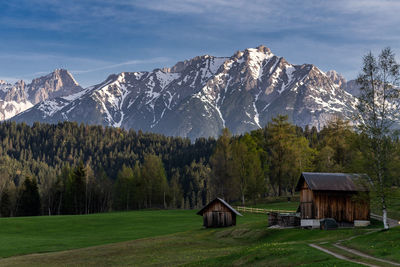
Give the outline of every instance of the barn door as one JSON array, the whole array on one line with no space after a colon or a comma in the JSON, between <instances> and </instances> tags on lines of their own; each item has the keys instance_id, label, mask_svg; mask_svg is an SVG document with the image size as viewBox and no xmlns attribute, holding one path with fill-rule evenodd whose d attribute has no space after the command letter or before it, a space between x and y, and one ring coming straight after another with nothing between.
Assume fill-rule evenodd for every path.
<instances>
[{"instance_id":1,"label":"barn door","mask_svg":"<svg viewBox=\"0 0 400 267\"><path fill-rule=\"evenodd\" d=\"M212 214L212 226L214 227L218 227L219 225L220 220L219 217L219 212L217 211L213 211Z\"/></svg>"},{"instance_id":2,"label":"barn door","mask_svg":"<svg viewBox=\"0 0 400 267\"><path fill-rule=\"evenodd\" d=\"M300 207L301 209L301 218L304 219L310 219L314 218L313 209L313 203L311 202L302 202Z\"/></svg>"},{"instance_id":3,"label":"barn door","mask_svg":"<svg viewBox=\"0 0 400 267\"><path fill-rule=\"evenodd\" d=\"M224 212L214 211L212 213L212 226L215 227L222 227L226 226L226 220L227 222L226 215Z\"/></svg>"}]
</instances>

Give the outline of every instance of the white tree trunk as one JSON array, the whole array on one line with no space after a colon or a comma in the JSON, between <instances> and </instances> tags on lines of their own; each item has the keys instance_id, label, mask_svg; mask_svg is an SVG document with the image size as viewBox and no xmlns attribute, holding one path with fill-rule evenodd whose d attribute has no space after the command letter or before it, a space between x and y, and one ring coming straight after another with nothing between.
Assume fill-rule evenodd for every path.
<instances>
[{"instance_id":1,"label":"white tree trunk","mask_svg":"<svg viewBox=\"0 0 400 267\"><path fill-rule=\"evenodd\" d=\"M382 216L384 227L385 230L389 229L389 226L387 220L387 211L385 202L385 198L383 196L382 199Z\"/></svg>"},{"instance_id":2,"label":"white tree trunk","mask_svg":"<svg viewBox=\"0 0 400 267\"><path fill-rule=\"evenodd\" d=\"M383 209L383 219L384 229L389 229L389 227L387 221L387 210L385 209Z\"/></svg>"}]
</instances>

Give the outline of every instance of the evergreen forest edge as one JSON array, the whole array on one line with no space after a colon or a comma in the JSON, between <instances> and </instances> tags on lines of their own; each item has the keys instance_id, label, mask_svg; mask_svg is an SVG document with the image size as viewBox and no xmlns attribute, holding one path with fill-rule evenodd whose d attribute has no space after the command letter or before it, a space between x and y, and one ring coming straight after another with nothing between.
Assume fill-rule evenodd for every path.
<instances>
[{"instance_id":1,"label":"evergreen forest edge","mask_svg":"<svg viewBox=\"0 0 400 267\"><path fill-rule=\"evenodd\" d=\"M302 129L289 123L287 116L277 116L264 128L233 137L226 128L217 140L213 138L200 138L192 143L189 139L178 137L167 137L163 135L123 129L64 122L56 125L35 123L32 127L23 123L7 122L0 123L0 213L2 217L43 215L80 214L148 208L199 208L215 197L220 196L231 202L254 203L270 196L292 196L298 179L302 171L369 173L370 160L364 144L369 138L354 131L348 122L335 118L319 132L315 127ZM398 138L387 137L386 143L391 148L390 164L387 175L391 178L388 188L400 186L400 179L395 175L400 167L400 147Z\"/></svg>"}]
</instances>

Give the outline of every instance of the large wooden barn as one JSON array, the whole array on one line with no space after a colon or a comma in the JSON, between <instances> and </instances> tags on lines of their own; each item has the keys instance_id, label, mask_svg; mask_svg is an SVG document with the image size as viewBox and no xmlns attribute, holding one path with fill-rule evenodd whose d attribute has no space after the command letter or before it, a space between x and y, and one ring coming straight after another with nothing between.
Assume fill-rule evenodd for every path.
<instances>
[{"instance_id":1,"label":"large wooden barn","mask_svg":"<svg viewBox=\"0 0 400 267\"><path fill-rule=\"evenodd\" d=\"M206 228L213 227L224 227L236 225L236 216L243 216L221 198L216 198L200 210L197 214L203 216L203 226L208 227Z\"/></svg>"},{"instance_id":2,"label":"large wooden barn","mask_svg":"<svg viewBox=\"0 0 400 267\"><path fill-rule=\"evenodd\" d=\"M319 227L319 220L325 218L333 218L339 223L351 223L355 225L364 225L369 223L370 215L370 210L368 188L361 184L361 175L357 174L333 173L315 173L305 172L301 174L295 191L300 191L300 203L299 210L301 214L301 226L306 227Z\"/></svg>"}]
</instances>

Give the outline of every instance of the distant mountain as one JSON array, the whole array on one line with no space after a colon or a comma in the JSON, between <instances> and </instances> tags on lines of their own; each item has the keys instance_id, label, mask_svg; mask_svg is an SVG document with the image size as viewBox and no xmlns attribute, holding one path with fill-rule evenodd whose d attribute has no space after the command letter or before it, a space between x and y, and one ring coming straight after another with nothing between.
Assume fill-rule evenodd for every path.
<instances>
[{"instance_id":1,"label":"distant mountain","mask_svg":"<svg viewBox=\"0 0 400 267\"><path fill-rule=\"evenodd\" d=\"M5 81L0 80L0 120L8 119L42 101L49 99L53 99L57 97L66 96L76 93L83 90L67 70L57 69L55 71L45 76L39 78L33 79L30 84L26 85L24 81L19 81L14 84L10 84Z\"/></svg>"},{"instance_id":2,"label":"distant mountain","mask_svg":"<svg viewBox=\"0 0 400 267\"><path fill-rule=\"evenodd\" d=\"M69 96L70 95L82 91L83 88L76 82L71 73L66 70L62 69L56 69L55 71L45 76L35 79L28 85L26 90L28 99L31 103L36 104L45 100L49 99L53 99L57 97Z\"/></svg>"},{"instance_id":3,"label":"distant mountain","mask_svg":"<svg viewBox=\"0 0 400 267\"><path fill-rule=\"evenodd\" d=\"M344 90L345 79L335 72L324 73L312 64L294 65L275 55L265 46L238 51L232 57L216 57L208 55L200 56L181 62L170 68L156 69L150 72L126 72L110 75L103 83L81 90L72 86L77 82L69 84L77 90L66 90L65 94L59 95L47 93L48 99L17 115L12 120L30 123L37 121L55 123L66 120L108 126L130 128L161 133L168 135L188 137L193 139L198 137L218 136L223 128L227 127L236 134L264 127L271 118L279 114L287 114L292 122L300 126L310 125L320 128L334 116L350 117L356 106L356 98ZM27 94L36 101L48 90L44 89L37 94Z\"/></svg>"},{"instance_id":4,"label":"distant mountain","mask_svg":"<svg viewBox=\"0 0 400 267\"><path fill-rule=\"evenodd\" d=\"M6 81L0 80L0 120L4 120L10 118L19 113L33 106L31 102L27 100L25 90L25 84L23 80L19 81L14 84L7 83Z\"/></svg>"},{"instance_id":5,"label":"distant mountain","mask_svg":"<svg viewBox=\"0 0 400 267\"><path fill-rule=\"evenodd\" d=\"M331 70L326 73L326 74L331 80L341 88L352 95L356 97L358 97L360 94L360 86L358 85L356 80L352 80L348 81L340 74L333 70Z\"/></svg>"}]
</instances>

